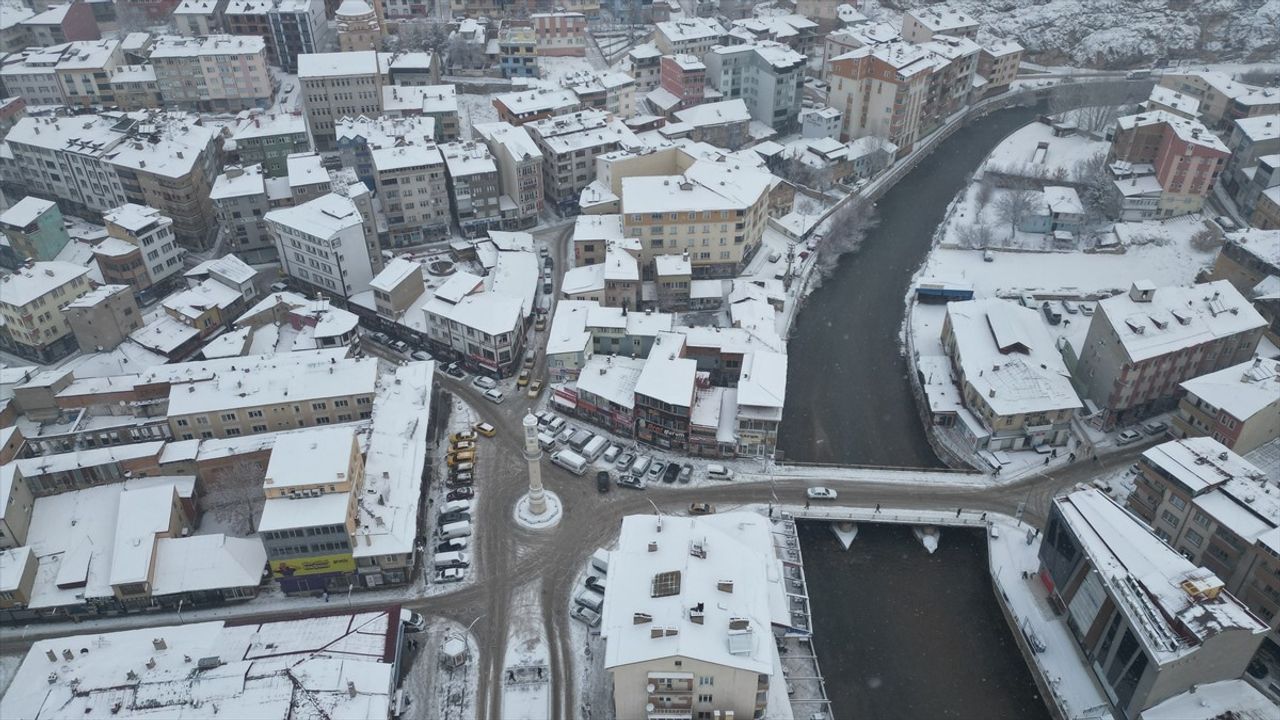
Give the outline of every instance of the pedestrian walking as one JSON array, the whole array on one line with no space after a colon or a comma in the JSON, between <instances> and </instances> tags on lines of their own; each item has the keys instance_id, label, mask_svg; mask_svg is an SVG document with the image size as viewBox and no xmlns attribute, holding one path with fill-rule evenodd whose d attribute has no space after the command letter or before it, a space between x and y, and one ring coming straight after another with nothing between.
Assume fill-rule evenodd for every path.
<instances>
[{"instance_id":1,"label":"pedestrian walking","mask_svg":"<svg viewBox=\"0 0 1280 720\"><path fill-rule=\"evenodd\" d=\"M810 501L807 500L805 504L805 508L806 510L810 509Z\"/></svg>"},{"instance_id":2,"label":"pedestrian walking","mask_svg":"<svg viewBox=\"0 0 1280 720\"><path fill-rule=\"evenodd\" d=\"M1073 452L1069 454L1068 459L1069 463L1074 463L1076 459L1076 454Z\"/></svg>"},{"instance_id":3,"label":"pedestrian walking","mask_svg":"<svg viewBox=\"0 0 1280 720\"><path fill-rule=\"evenodd\" d=\"M875 510L875 513L879 513L881 509L881 504L877 503Z\"/></svg>"},{"instance_id":4,"label":"pedestrian walking","mask_svg":"<svg viewBox=\"0 0 1280 720\"><path fill-rule=\"evenodd\" d=\"M1050 464L1049 463L1051 458L1048 456L1046 456L1043 464L1046 465Z\"/></svg>"},{"instance_id":5,"label":"pedestrian walking","mask_svg":"<svg viewBox=\"0 0 1280 720\"><path fill-rule=\"evenodd\" d=\"M981 516L981 520L984 521L985 521L987 514L986 512L983 512Z\"/></svg>"},{"instance_id":6,"label":"pedestrian walking","mask_svg":"<svg viewBox=\"0 0 1280 720\"><path fill-rule=\"evenodd\" d=\"M962 508L957 508L956 515L957 519L959 517L962 511Z\"/></svg>"}]
</instances>

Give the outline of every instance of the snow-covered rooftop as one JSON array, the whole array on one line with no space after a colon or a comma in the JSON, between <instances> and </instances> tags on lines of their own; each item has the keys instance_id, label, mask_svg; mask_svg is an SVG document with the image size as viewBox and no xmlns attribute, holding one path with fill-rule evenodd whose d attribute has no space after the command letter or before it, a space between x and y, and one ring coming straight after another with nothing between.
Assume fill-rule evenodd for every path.
<instances>
[{"instance_id":1,"label":"snow-covered rooftop","mask_svg":"<svg viewBox=\"0 0 1280 720\"><path fill-rule=\"evenodd\" d=\"M266 214L266 220L288 226L312 236L324 239L330 238L346 228L361 225L362 218L357 207L349 198L335 193L330 193L294 207L276 209Z\"/></svg>"},{"instance_id":2,"label":"snow-covered rooftop","mask_svg":"<svg viewBox=\"0 0 1280 720\"><path fill-rule=\"evenodd\" d=\"M1199 115L1199 100L1193 96L1159 85L1155 85L1149 97L1149 102L1191 117Z\"/></svg>"},{"instance_id":3,"label":"snow-covered rooftop","mask_svg":"<svg viewBox=\"0 0 1280 720\"><path fill-rule=\"evenodd\" d=\"M416 145L433 145L435 118L423 115L394 118L380 116L373 118L361 115L356 117L346 116L335 122L335 136L338 143L361 141L370 148L392 147L403 144Z\"/></svg>"},{"instance_id":4,"label":"snow-covered rooftop","mask_svg":"<svg viewBox=\"0 0 1280 720\"><path fill-rule=\"evenodd\" d=\"M1098 315L1104 316L1112 325L1131 361L1136 362L1172 353L1220 338L1265 327L1265 321L1228 281L1216 281L1189 287L1162 287L1155 290L1149 302L1136 301L1127 292L1099 301L1093 322L1099 322Z\"/></svg>"},{"instance_id":5,"label":"snow-covered rooftop","mask_svg":"<svg viewBox=\"0 0 1280 720\"><path fill-rule=\"evenodd\" d=\"M682 122L694 127L708 127L730 123L750 121L750 113L744 100L740 98L717 102L705 103L681 110L675 111L675 116Z\"/></svg>"},{"instance_id":6,"label":"snow-covered rooftop","mask_svg":"<svg viewBox=\"0 0 1280 720\"><path fill-rule=\"evenodd\" d=\"M33 263L12 273L0 277L0 302L17 307L22 307L62 286L88 274L88 268L66 262L53 260Z\"/></svg>"},{"instance_id":7,"label":"snow-covered rooftop","mask_svg":"<svg viewBox=\"0 0 1280 720\"><path fill-rule=\"evenodd\" d=\"M172 416L234 410L240 408L291 402L297 403L320 399L373 393L377 374L377 360L372 358L297 362L291 357L300 353L290 353L256 365L231 362L224 365L239 368L225 370L206 380L172 385L169 394L169 412Z\"/></svg>"},{"instance_id":8,"label":"snow-covered rooftop","mask_svg":"<svg viewBox=\"0 0 1280 720\"><path fill-rule=\"evenodd\" d=\"M691 407L694 395L697 363L694 359L680 357L683 336L667 332L657 334L636 387L636 393L673 406L687 408Z\"/></svg>"},{"instance_id":9,"label":"snow-covered rooftop","mask_svg":"<svg viewBox=\"0 0 1280 720\"><path fill-rule=\"evenodd\" d=\"M505 122L476 123L472 127L473 134L486 141L504 147L513 157L520 158L527 156L531 158L541 158L541 151L525 129Z\"/></svg>"},{"instance_id":10,"label":"snow-covered rooftop","mask_svg":"<svg viewBox=\"0 0 1280 720\"><path fill-rule=\"evenodd\" d=\"M156 38L149 57L153 59L158 58L191 57L225 55L251 55L265 52L266 45L264 37L248 35L212 35L198 38L169 35Z\"/></svg>"},{"instance_id":11,"label":"snow-covered rooftop","mask_svg":"<svg viewBox=\"0 0 1280 720\"><path fill-rule=\"evenodd\" d=\"M1154 125L1164 125L1182 141L1229 155L1229 150L1223 141L1210 131L1200 121L1181 117L1165 110L1152 110L1116 119L1117 128L1127 130Z\"/></svg>"},{"instance_id":12,"label":"snow-covered rooftop","mask_svg":"<svg viewBox=\"0 0 1280 720\"><path fill-rule=\"evenodd\" d=\"M45 213L57 206L54 202L33 196L25 196L0 214L0 224L20 229L24 228L34 222Z\"/></svg>"},{"instance_id":13,"label":"snow-covered rooftop","mask_svg":"<svg viewBox=\"0 0 1280 720\"><path fill-rule=\"evenodd\" d=\"M1189 494L1195 496L1212 489L1233 478L1258 479L1262 477L1262 471L1211 437L1195 437L1166 442L1146 450L1142 456L1144 462L1161 470L1164 475L1184 487Z\"/></svg>"},{"instance_id":14,"label":"snow-covered rooftop","mask_svg":"<svg viewBox=\"0 0 1280 720\"><path fill-rule=\"evenodd\" d=\"M597 355L587 360L580 372L577 381L577 387L580 392L587 392L627 409L633 409L635 390L645 364L645 360L613 355Z\"/></svg>"},{"instance_id":15,"label":"snow-covered rooftop","mask_svg":"<svg viewBox=\"0 0 1280 720\"><path fill-rule=\"evenodd\" d=\"M1181 386L1189 394L1242 422L1249 420L1259 413L1280 403L1280 360L1258 358L1183 382ZM1272 417L1273 424L1280 423L1280 418Z\"/></svg>"},{"instance_id":16,"label":"snow-covered rooftop","mask_svg":"<svg viewBox=\"0 0 1280 720\"><path fill-rule=\"evenodd\" d=\"M299 81L314 78L328 78L361 75L375 75L379 73L378 53L373 51L355 51L351 52L339 52L302 54L297 56Z\"/></svg>"},{"instance_id":17,"label":"snow-covered rooftop","mask_svg":"<svg viewBox=\"0 0 1280 720\"><path fill-rule=\"evenodd\" d=\"M306 486L353 482L357 480L347 476L355 443L355 431L349 426L309 428L305 431L282 437L276 441L263 480L264 489L285 489Z\"/></svg>"},{"instance_id":18,"label":"snow-covered rooftop","mask_svg":"<svg viewBox=\"0 0 1280 720\"><path fill-rule=\"evenodd\" d=\"M757 350L744 356L738 386L738 406L750 406L760 408L775 408L780 412L785 403L787 379L787 354L762 350Z\"/></svg>"},{"instance_id":19,"label":"snow-covered rooftop","mask_svg":"<svg viewBox=\"0 0 1280 720\"><path fill-rule=\"evenodd\" d=\"M486 335L495 336L514 331L522 317L524 304L520 299L495 292L480 292L464 296L455 301L448 300L438 292L424 307L424 311L479 331Z\"/></svg>"},{"instance_id":20,"label":"snow-covered rooftop","mask_svg":"<svg viewBox=\"0 0 1280 720\"><path fill-rule=\"evenodd\" d=\"M655 28L669 40L674 43L708 40L722 37L726 32L725 28L714 18L689 17L656 23Z\"/></svg>"},{"instance_id":21,"label":"snow-covered rooftop","mask_svg":"<svg viewBox=\"0 0 1280 720\"><path fill-rule=\"evenodd\" d=\"M570 90L539 87L534 89L498 94L493 96L493 102L502 104L512 113L518 116L546 112L562 112L577 108L580 103L577 94Z\"/></svg>"},{"instance_id":22,"label":"snow-covered rooftop","mask_svg":"<svg viewBox=\"0 0 1280 720\"><path fill-rule=\"evenodd\" d=\"M700 161L688 168L683 176L638 176L622 178L622 214L711 211L744 209L754 205L771 187L772 175L732 163L719 163Z\"/></svg>"},{"instance_id":23,"label":"snow-covered rooftop","mask_svg":"<svg viewBox=\"0 0 1280 720\"><path fill-rule=\"evenodd\" d=\"M1196 685L1190 690L1163 701L1143 711L1139 716L1139 720L1274 720L1278 712L1275 702L1242 678Z\"/></svg>"}]
</instances>

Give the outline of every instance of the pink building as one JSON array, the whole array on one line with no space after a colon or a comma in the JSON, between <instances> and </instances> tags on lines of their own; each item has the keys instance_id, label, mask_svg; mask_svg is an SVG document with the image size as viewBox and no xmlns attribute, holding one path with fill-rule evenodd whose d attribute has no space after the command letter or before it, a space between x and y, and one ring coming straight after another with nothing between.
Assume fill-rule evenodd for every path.
<instances>
[{"instance_id":1,"label":"pink building","mask_svg":"<svg viewBox=\"0 0 1280 720\"><path fill-rule=\"evenodd\" d=\"M706 65L694 55L664 55L660 62L660 86L681 100L676 109L683 109L700 104L705 97Z\"/></svg>"},{"instance_id":2,"label":"pink building","mask_svg":"<svg viewBox=\"0 0 1280 720\"><path fill-rule=\"evenodd\" d=\"M538 56L572 56L583 57L586 53L586 32L587 24L585 14L574 12L555 12L551 13L537 13L530 16L533 24Z\"/></svg>"}]
</instances>

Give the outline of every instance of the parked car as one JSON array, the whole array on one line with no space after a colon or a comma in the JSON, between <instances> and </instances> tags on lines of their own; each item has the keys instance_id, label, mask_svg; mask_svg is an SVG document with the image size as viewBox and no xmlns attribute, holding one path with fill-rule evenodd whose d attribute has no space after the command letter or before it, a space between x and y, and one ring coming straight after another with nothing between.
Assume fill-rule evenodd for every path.
<instances>
[{"instance_id":1,"label":"parked car","mask_svg":"<svg viewBox=\"0 0 1280 720\"><path fill-rule=\"evenodd\" d=\"M446 456L447 464L452 467L464 462L470 463L475 461L475 454L473 450L461 450L456 452L451 452Z\"/></svg>"},{"instance_id":2,"label":"parked car","mask_svg":"<svg viewBox=\"0 0 1280 720\"><path fill-rule=\"evenodd\" d=\"M535 320L535 331L542 331L546 329L547 325L545 317L540 315Z\"/></svg>"},{"instance_id":3,"label":"parked car","mask_svg":"<svg viewBox=\"0 0 1280 720\"><path fill-rule=\"evenodd\" d=\"M422 350L416 350L411 353L411 358L418 361L428 361L432 359L431 355L427 352Z\"/></svg>"},{"instance_id":4,"label":"parked car","mask_svg":"<svg viewBox=\"0 0 1280 720\"><path fill-rule=\"evenodd\" d=\"M517 387L525 387L530 383L531 377L530 371L526 370L521 370L518 376L516 383Z\"/></svg>"},{"instance_id":5,"label":"parked car","mask_svg":"<svg viewBox=\"0 0 1280 720\"><path fill-rule=\"evenodd\" d=\"M702 515L713 514L715 511L714 505L704 502L694 502L690 504L689 511L691 515Z\"/></svg>"},{"instance_id":6,"label":"parked car","mask_svg":"<svg viewBox=\"0 0 1280 720\"><path fill-rule=\"evenodd\" d=\"M1058 325L1061 323L1062 317L1061 313L1051 304L1051 302L1046 300L1042 303L1041 310L1049 324L1054 325Z\"/></svg>"},{"instance_id":7,"label":"parked car","mask_svg":"<svg viewBox=\"0 0 1280 720\"><path fill-rule=\"evenodd\" d=\"M607 463L614 464L621 454L621 447L612 444L607 447L602 456L602 459Z\"/></svg>"},{"instance_id":8,"label":"parked car","mask_svg":"<svg viewBox=\"0 0 1280 720\"><path fill-rule=\"evenodd\" d=\"M596 479L597 491L600 493L608 493L611 479L608 471L598 471L596 474Z\"/></svg>"},{"instance_id":9,"label":"parked car","mask_svg":"<svg viewBox=\"0 0 1280 720\"><path fill-rule=\"evenodd\" d=\"M567 425L566 421L562 418L557 416L551 415L547 423L550 430L557 434Z\"/></svg>"},{"instance_id":10,"label":"parked car","mask_svg":"<svg viewBox=\"0 0 1280 720\"><path fill-rule=\"evenodd\" d=\"M1062 300L1061 304L1064 311L1069 314L1079 314L1079 306L1074 301L1068 300Z\"/></svg>"},{"instance_id":11,"label":"parked car","mask_svg":"<svg viewBox=\"0 0 1280 720\"><path fill-rule=\"evenodd\" d=\"M837 498L837 492L831 488L823 487L811 487L806 490L806 494L809 499L824 499L833 500Z\"/></svg>"},{"instance_id":12,"label":"parked car","mask_svg":"<svg viewBox=\"0 0 1280 720\"><path fill-rule=\"evenodd\" d=\"M1092 316L1094 313L1094 306L1090 304L1086 304L1082 303L1079 308L1082 315L1087 316Z\"/></svg>"},{"instance_id":13,"label":"parked car","mask_svg":"<svg viewBox=\"0 0 1280 720\"><path fill-rule=\"evenodd\" d=\"M458 552L464 550L468 547L468 539L463 537L445 540L437 544L434 551L436 554L448 552Z\"/></svg>"},{"instance_id":14,"label":"parked car","mask_svg":"<svg viewBox=\"0 0 1280 720\"><path fill-rule=\"evenodd\" d=\"M446 496L446 501L469 500L474 498L474 489L470 487L466 487L451 491Z\"/></svg>"},{"instance_id":15,"label":"parked car","mask_svg":"<svg viewBox=\"0 0 1280 720\"><path fill-rule=\"evenodd\" d=\"M472 518L469 512L457 511L455 512L440 513L438 520L438 525L444 525L455 522L470 522Z\"/></svg>"},{"instance_id":16,"label":"parked car","mask_svg":"<svg viewBox=\"0 0 1280 720\"><path fill-rule=\"evenodd\" d=\"M606 582L604 578L600 576L590 575L585 579L585 587L590 590L599 594L604 595L606 591Z\"/></svg>"},{"instance_id":17,"label":"parked car","mask_svg":"<svg viewBox=\"0 0 1280 720\"><path fill-rule=\"evenodd\" d=\"M457 378L465 378L466 374L456 361L449 364L444 368L447 375Z\"/></svg>"},{"instance_id":18,"label":"parked car","mask_svg":"<svg viewBox=\"0 0 1280 720\"><path fill-rule=\"evenodd\" d=\"M553 290L553 286L551 281L548 280L543 282L543 294L551 294Z\"/></svg>"},{"instance_id":19,"label":"parked car","mask_svg":"<svg viewBox=\"0 0 1280 720\"><path fill-rule=\"evenodd\" d=\"M527 396L531 398L536 398L540 393L544 383L540 380L534 380L528 385Z\"/></svg>"},{"instance_id":20,"label":"parked car","mask_svg":"<svg viewBox=\"0 0 1280 720\"><path fill-rule=\"evenodd\" d=\"M504 394L496 389L489 389L484 392L484 398L496 404L501 404L505 398Z\"/></svg>"},{"instance_id":21,"label":"parked car","mask_svg":"<svg viewBox=\"0 0 1280 720\"><path fill-rule=\"evenodd\" d=\"M466 575L466 568L450 568L436 571L435 576L435 581L439 583L446 583L459 582L465 579Z\"/></svg>"},{"instance_id":22,"label":"parked car","mask_svg":"<svg viewBox=\"0 0 1280 720\"><path fill-rule=\"evenodd\" d=\"M526 354L522 361L522 366L524 369L531 370L535 367L535 358L533 354Z\"/></svg>"},{"instance_id":23,"label":"parked car","mask_svg":"<svg viewBox=\"0 0 1280 720\"><path fill-rule=\"evenodd\" d=\"M619 472L627 472L636 459L634 454L628 452L626 453L622 453L616 460L614 464L615 469Z\"/></svg>"},{"instance_id":24,"label":"parked car","mask_svg":"<svg viewBox=\"0 0 1280 720\"><path fill-rule=\"evenodd\" d=\"M274 293L280 292L284 292L288 290L287 284L283 282L274 282L269 287L270 291Z\"/></svg>"},{"instance_id":25,"label":"parked car","mask_svg":"<svg viewBox=\"0 0 1280 720\"><path fill-rule=\"evenodd\" d=\"M465 430L454 433L450 436L450 442L456 444L463 441L473 441L477 438L476 433L470 430Z\"/></svg>"},{"instance_id":26,"label":"parked car","mask_svg":"<svg viewBox=\"0 0 1280 720\"><path fill-rule=\"evenodd\" d=\"M688 483L692 480L693 467L690 463L685 463L680 468L678 479L681 484Z\"/></svg>"},{"instance_id":27,"label":"parked car","mask_svg":"<svg viewBox=\"0 0 1280 720\"><path fill-rule=\"evenodd\" d=\"M646 455L642 455L637 457L631 465L630 470L631 474L638 478L644 478L653 463L653 459Z\"/></svg>"},{"instance_id":28,"label":"parked car","mask_svg":"<svg viewBox=\"0 0 1280 720\"><path fill-rule=\"evenodd\" d=\"M465 477L461 476L447 480L445 484L447 489L454 490L472 487L474 481L472 475L468 474Z\"/></svg>"},{"instance_id":29,"label":"parked car","mask_svg":"<svg viewBox=\"0 0 1280 720\"><path fill-rule=\"evenodd\" d=\"M576 432L576 428L571 425L564 425L562 430L556 435L556 440L561 443L568 443L569 441Z\"/></svg>"},{"instance_id":30,"label":"parked car","mask_svg":"<svg viewBox=\"0 0 1280 720\"><path fill-rule=\"evenodd\" d=\"M1165 432L1168 428L1167 422L1162 421L1149 421L1141 426L1143 431L1148 435L1157 436Z\"/></svg>"},{"instance_id":31,"label":"parked car","mask_svg":"<svg viewBox=\"0 0 1280 720\"><path fill-rule=\"evenodd\" d=\"M722 480L732 480L734 477L733 470L722 464L709 464L707 467L708 476L713 479Z\"/></svg>"},{"instance_id":32,"label":"parked car","mask_svg":"<svg viewBox=\"0 0 1280 720\"><path fill-rule=\"evenodd\" d=\"M652 481L656 481L662 477L666 467L667 463L661 460L654 460L650 465L647 471L648 479Z\"/></svg>"},{"instance_id":33,"label":"parked car","mask_svg":"<svg viewBox=\"0 0 1280 720\"><path fill-rule=\"evenodd\" d=\"M415 633L420 632L425 629L426 625L425 618L420 614L411 610L402 608L400 612L400 620L406 632Z\"/></svg>"},{"instance_id":34,"label":"parked car","mask_svg":"<svg viewBox=\"0 0 1280 720\"><path fill-rule=\"evenodd\" d=\"M554 260L548 255L543 255L543 262L544 268L550 269L554 267Z\"/></svg>"},{"instance_id":35,"label":"parked car","mask_svg":"<svg viewBox=\"0 0 1280 720\"><path fill-rule=\"evenodd\" d=\"M480 422L473 426L476 432L486 437L494 437L496 434L496 429L492 424L485 422Z\"/></svg>"},{"instance_id":36,"label":"parked car","mask_svg":"<svg viewBox=\"0 0 1280 720\"><path fill-rule=\"evenodd\" d=\"M571 610L571 617L585 624L589 627L595 627L601 622L601 614L591 609L578 605Z\"/></svg>"},{"instance_id":37,"label":"parked car","mask_svg":"<svg viewBox=\"0 0 1280 720\"><path fill-rule=\"evenodd\" d=\"M680 474L680 466L673 462L666 464L662 474L662 482L670 484L676 482Z\"/></svg>"},{"instance_id":38,"label":"parked car","mask_svg":"<svg viewBox=\"0 0 1280 720\"><path fill-rule=\"evenodd\" d=\"M485 376L478 376L472 380L472 384L476 387L485 390L493 389L497 387L497 381L492 378Z\"/></svg>"},{"instance_id":39,"label":"parked car","mask_svg":"<svg viewBox=\"0 0 1280 720\"><path fill-rule=\"evenodd\" d=\"M616 482L619 486L628 488L642 490L646 488L643 479L624 473L618 476Z\"/></svg>"},{"instance_id":40,"label":"parked car","mask_svg":"<svg viewBox=\"0 0 1280 720\"><path fill-rule=\"evenodd\" d=\"M1117 435L1116 444L1120 446L1127 445L1138 441L1142 439L1142 434L1134 430L1123 430Z\"/></svg>"}]
</instances>

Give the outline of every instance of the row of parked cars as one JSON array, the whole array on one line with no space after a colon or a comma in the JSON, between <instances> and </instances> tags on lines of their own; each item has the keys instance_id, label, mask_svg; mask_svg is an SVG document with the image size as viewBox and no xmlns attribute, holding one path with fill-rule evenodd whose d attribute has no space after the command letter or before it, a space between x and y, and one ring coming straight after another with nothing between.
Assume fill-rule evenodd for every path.
<instances>
[{"instance_id":1,"label":"row of parked cars","mask_svg":"<svg viewBox=\"0 0 1280 720\"><path fill-rule=\"evenodd\" d=\"M575 593L573 607L570 613L572 617L593 628L600 624L607 578L609 559L609 552L599 548L592 556L588 568L588 574L581 589Z\"/></svg>"},{"instance_id":2,"label":"row of parked cars","mask_svg":"<svg viewBox=\"0 0 1280 720\"><path fill-rule=\"evenodd\" d=\"M497 428L488 423L481 422L467 430L451 434L446 463L448 470L445 501L439 509L436 526L436 542L433 559L436 582L458 582L464 580L470 563L467 550L472 530L472 503L475 497L475 465L480 437L494 437Z\"/></svg>"}]
</instances>

